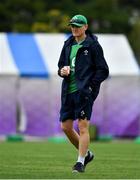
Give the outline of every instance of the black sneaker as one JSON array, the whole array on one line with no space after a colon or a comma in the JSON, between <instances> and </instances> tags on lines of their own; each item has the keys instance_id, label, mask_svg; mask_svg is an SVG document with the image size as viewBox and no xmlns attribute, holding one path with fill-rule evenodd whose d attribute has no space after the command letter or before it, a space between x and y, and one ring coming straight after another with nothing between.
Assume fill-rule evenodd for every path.
<instances>
[{"instance_id":1,"label":"black sneaker","mask_svg":"<svg viewBox=\"0 0 140 180\"><path fill-rule=\"evenodd\" d=\"M94 154L90 151L88 151L88 155L85 157L84 166L85 169L86 165L94 159Z\"/></svg>"},{"instance_id":2,"label":"black sneaker","mask_svg":"<svg viewBox=\"0 0 140 180\"><path fill-rule=\"evenodd\" d=\"M84 165L82 163L78 162L73 166L72 172L74 173L77 172L83 173L81 172L84 172Z\"/></svg>"}]
</instances>

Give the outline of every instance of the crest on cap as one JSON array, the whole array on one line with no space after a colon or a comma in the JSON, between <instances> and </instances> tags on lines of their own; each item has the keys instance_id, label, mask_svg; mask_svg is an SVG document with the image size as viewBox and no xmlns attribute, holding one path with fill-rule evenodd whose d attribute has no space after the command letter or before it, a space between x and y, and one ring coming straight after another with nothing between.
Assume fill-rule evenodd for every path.
<instances>
[{"instance_id":1,"label":"crest on cap","mask_svg":"<svg viewBox=\"0 0 140 180\"><path fill-rule=\"evenodd\" d=\"M77 15L73 16L69 23L69 25L74 25L79 27L83 27L82 26L87 24L87 18L85 16L81 15Z\"/></svg>"}]
</instances>

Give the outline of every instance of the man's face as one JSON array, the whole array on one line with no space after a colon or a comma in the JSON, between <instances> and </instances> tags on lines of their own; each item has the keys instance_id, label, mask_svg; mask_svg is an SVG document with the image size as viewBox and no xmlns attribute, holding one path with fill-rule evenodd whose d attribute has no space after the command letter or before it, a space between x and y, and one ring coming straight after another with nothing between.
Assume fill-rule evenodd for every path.
<instances>
[{"instance_id":1,"label":"man's face","mask_svg":"<svg viewBox=\"0 0 140 180\"><path fill-rule=\"evenodd\" d=\"M86 30L87 30L88 26L89 25L83 25L82 27L74 26L76 25L71 25L71 30L74 37L80 37L84 35Z\"/></svg>"}]
</instances>

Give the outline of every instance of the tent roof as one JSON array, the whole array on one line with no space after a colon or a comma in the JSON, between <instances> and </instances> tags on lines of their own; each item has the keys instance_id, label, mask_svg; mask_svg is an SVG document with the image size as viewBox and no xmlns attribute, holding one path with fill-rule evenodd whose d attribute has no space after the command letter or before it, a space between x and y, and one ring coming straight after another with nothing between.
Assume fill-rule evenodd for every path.
<instances>
[{"instance_id":1,"label":"tent roof","mask_svg":"<svg viewBox=\"0 0 140 180\"><path fill-rule=\"evenodd\" d=\"M67 35L65 34L52 34L46 33L48 34L40 33L33 34L7 33L0 33L0 74L7 74L23 76L36 76L47 77L50 75L57 74L57 64L63 44L65 39L66 41ZM110 71L110 75L136 75L140 74L140 70L137 63L130 46L125 36L123 35L114 35L110 34L106 35L102 34L98 34L98 39L103 48L105 57L109 66Z\"/></svg>"},{"instance_id":2,"label":"tent roof","mask_svg":"<svg viewBox=\"0 0 140 180\"><path fill-rule=\"evenodd\" d=\"M135 75L140 74L140 69L136 61L135 57L127 39L126 36L122 35L123 34L115 35L111 34L107 35L103 35L101 33L98 37L99 41L103 48L105 57L109 66L111 76L112 75Z\"/></svg>"}]
</instances>

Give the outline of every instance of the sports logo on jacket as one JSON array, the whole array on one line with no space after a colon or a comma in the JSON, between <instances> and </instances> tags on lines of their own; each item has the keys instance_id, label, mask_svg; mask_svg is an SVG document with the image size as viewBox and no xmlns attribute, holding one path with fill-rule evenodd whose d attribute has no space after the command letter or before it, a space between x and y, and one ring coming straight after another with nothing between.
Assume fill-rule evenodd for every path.
<instances>
[{"instance_id":1,"label":"sports logo on jacket","mask_svg":"<svg viewBox=\"0 0 140 180\"><path fill-rule=\"evenodd\" d=\"M84 55L88 55L88 50L85 50L84 53Z\"/></svg>"}]
</instances>

